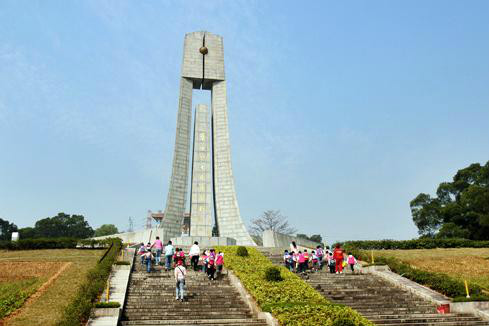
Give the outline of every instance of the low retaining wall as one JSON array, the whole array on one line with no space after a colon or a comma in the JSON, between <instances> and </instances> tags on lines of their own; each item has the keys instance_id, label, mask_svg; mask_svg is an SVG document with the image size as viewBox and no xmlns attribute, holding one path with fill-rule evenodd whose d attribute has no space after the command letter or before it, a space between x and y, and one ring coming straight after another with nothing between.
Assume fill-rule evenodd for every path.
<instances>
[{"instance_id":1,"label":"low retaining wall","mask_svg":"<svg viewBox=\"0 0 489 326\"><path fill-rule=\"evenodd\" d=\"M232 238L224 237L215 237L193 236L184 236L180 237L171 238L173 245L180 246L189 246L193 245L196 240L202 249L203 248L217 246L225 246L236 245L236 240Z\"/></svg>"},{"instance_id":2,"label":"low retaining wall","mask_svg":"<svg viewBox=\"0 0 489 326\"><path fill-rule=\"evenodd\" d=\"M254 299L247 291L242 284L238 278L234 274L231 270L226 270L229 279L231 284L237 289L241 297L248 306L251 311L260 319L264 319L268 326L278 326L280 325L278 321L271 313L267 312L263 312Z\"/></svg>"},{"instance_id":3,"label":"low retaining wall","mask_svg":"<svg viewBox=\"0 0 489 326\"><path fill-rule=\"evenodd\" d=\"M392 284L398 287L409 291L414 294L439 306L444 305L450 305L450 312L455 313L473 314L478 316L485 320L489 320L489 302L452 302L451 299L425 286L419 284L391 271L388 266L369 266L361 269L361 273L373 274L378 276Z\"/></svg>"},{"instance_id":4,"label":"low retaining wall","mask_svg":"<svg viewBox=\"0 0 489 326\"><path fill-rule=\"evenodd\" d=\"M322 243L311 241L306 239L280 233L271 230L267 230L262 233L263 241L263 247L267 247L288 249L292 241L295 241L300 250L305 249L303 248L309 249L313 249Z\"/></svg>"},{"instance_id":5,"label":"low retaining wall","mask_svg":"<svg viewBox=\"0 0 489 326\"><path fill-rule=\"evenodd\" d=\"M130 262L130 265L113 265L109 278L110 285L109 300L106 300L107 296L106 290L103 291L102 298L103 302L120 302L120 308L96 308L92 309L93 315L88 321L87 326L117 326L121 317L125 302L131 272L135 258L135 248L127 248L125 250L124 261Z\"/></svg>"}]
</instances>

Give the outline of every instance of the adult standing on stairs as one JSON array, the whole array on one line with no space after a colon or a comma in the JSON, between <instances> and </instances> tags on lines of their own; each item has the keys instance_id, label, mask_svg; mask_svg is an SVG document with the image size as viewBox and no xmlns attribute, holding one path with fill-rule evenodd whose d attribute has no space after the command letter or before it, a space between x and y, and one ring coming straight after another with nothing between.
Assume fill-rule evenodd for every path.
<instances>
[{"instance_id":1,"label":"adult standing on stairs","mask_svg":"<svg viewBox=\"0 0 489 326\"><path fill-rule=\"evenodd\" d=\"M152 248L154 247L156 251L155 260L155 264L158 265L160 264L161 259L161 255L163 247L163 244L159 237L160 236L157 236L155 241L151 247Z\"/></svg>"},{"instance_id":2,"label":"adult standing on stairs","mask_svg":"<svg viewBox=\"0 0 489 326\"><path fill-rule=\"evenodd\" d=\"M183 265L183 261L179 260L176 267L175 268L174 273L176 284L176 300L184 301L184 292L185 280L187 272L185 267Z\"/></svg>"},{"instance_id":3,"label":"adult standing on stairs","mask_svg":"<svg viewBox=\"0 0 489 326\"><path fill-rule=\"evenodd\" d=\"M200 253L200 249L196 240L193 245L191 247L189 253L190 258L191 256L191 266L193 267L194 271L197 271L198 269L198 265Z\"/></svg>"},{"instance_id":4,"label":"adult standing on stairs","mask_svg":"<svg viewBox=\"0 0 489 326\"><path fill-rule=\"evenodd\" d=\"M172 241L168 241L167 247L166 245L165 248L165 270L167 271L171 269L172 262L172 258L174 254L174 248L172 244Z\"/></svg>"},{"instance_id":5,"label":"adult standing on stairs","mask_svg":"<svg viewBox=\"0 0 489 326\"><path fill-rule=\"evenodd\" d=\"M343 268L344 252L342 248L341 249L340 244L336 244L336 246L333 252L333 257L335 261L336 274L342 274L343 272Z\"/></svg>"}]
</instances>

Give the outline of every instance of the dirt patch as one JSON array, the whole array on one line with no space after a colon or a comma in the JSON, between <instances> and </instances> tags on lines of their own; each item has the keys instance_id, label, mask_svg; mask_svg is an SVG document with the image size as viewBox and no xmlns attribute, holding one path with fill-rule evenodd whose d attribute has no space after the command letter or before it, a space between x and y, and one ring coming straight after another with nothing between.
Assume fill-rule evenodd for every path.
<instances>
[{"instance_id":1,"label":"dirt patch","mask_svg":"<svg viewBox=\"0 0 489 326\"><path fill-rule=\"evenodd\" d=\"M21 280L35 278L45 279L49 277L63 266L64 262L0 262L0 282L5 282Z\"/></svg>"}]
</instances>

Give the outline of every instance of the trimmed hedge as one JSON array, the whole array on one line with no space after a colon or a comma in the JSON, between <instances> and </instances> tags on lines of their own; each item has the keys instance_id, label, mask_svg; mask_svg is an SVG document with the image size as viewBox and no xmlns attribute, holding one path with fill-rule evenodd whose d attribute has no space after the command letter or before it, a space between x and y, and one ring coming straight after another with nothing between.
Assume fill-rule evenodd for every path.
<instances>
[{"instance_id":1,"label":"trimmed hedge","mask_svg":"<svg viewBox=\"0 0 489 326\"><path fill-rule=\"evenodd\" d=\"M47 249L69 249L76 248L78 240L71 238L39 238L35 239L23 239L16 241L0 241L0 249L15 250L24 250Z\"/></svg>"},{"instance_id":2,"label":"trimmed hedge","mask_svg":"<svg viewBox=\"0 0 489 326\"><path fill-rule=\"evenodd\" d=\"M216 247L216 249L225 253L225 264L228 269L232 270L256 301L263 311L271 312L279 321L282 326L332 326L339 325L372 326L375 325L349 307L332 304L319 293L295 274L291 272L282 266L278 267L254 248L248 247L248 257L238 257L236 246ZM266 272L271 266L278 269L283 280L281 282L269 281L265 279ZM338 324L347 320L350 324Z\"/></svg>"},{"instance_id":3,"label":"trimmed hedge","mask_svg":"<svg viewBox=\"0 0 489 326\"><path fill-rule=\"evenodd\" d=\"M104 259L99 262L95 267L89 270L84 281L80 286L75 297L69 305L64 310L61 320L56 323L56 326L79 326L88 320L92 308L93 308L98 297L103 291L112 266L116 261L123 244L120 239L116 238L112 240L112 246L108 249Z\"/></svg>"},{"instance_id":4,"label":"trimmed hedge","mask_svg":"<svg viewBox=\"0 0 489 326\"><path fill-rule=\"evenodd\" d=\"M415 268L397 258L380 255L376 255L375 260L375 265L387 265L392 271L417 283L424 285L453 299L453 301L489 301L489 296L484 293L482 288L475 284L469 284L469 293L471 294L471 298L466 298L466 294L465 285L463 281L454 278L444 273L431 272ZM362 259L369 260L369 253L347 245L347 244L344 245L345 250L352 252L357 258Z\"/></svg>"},{"instance_id":5,"label":"trimmed hedge","mask_svg":"<svg viewBox=\"0 0 489 326\"><path fill-rule=\"evenodd\" d=\"M95 308L119 308L121 306L119 302L118 302L112 301L114 302L99 302L95 304Z\"/></svg>"},{"instance_id":6,"label":"trimmed hedge","mask_svg":"<svg viewBox=\"0 0 489 326\"><path fill-rule=\"evenodd\" d=\"M78 247L95 249L100 248L102 249L108 247L112 241L115 239L113 238L101 240L83 240L72 238L36 238L32 239L23 239L16 241L0 241L0 249L13 250L26 250L49 249L74 249Z\"/></svg>"},{"instance_id":7,"label":"trimmed hedge","mask_svg":"<svg viewBox=\"0 0 489 326\"><path fill-rule=\"evenodd\" d=\"M479 241L463 239L415 239L413 240L377 240L355 241L348 241L343 244L346 247L369 250L379 250L384 249L388 250L405 249L423 249L446 248L489 248L489 241Z\"/></svg>"}]
</instances>

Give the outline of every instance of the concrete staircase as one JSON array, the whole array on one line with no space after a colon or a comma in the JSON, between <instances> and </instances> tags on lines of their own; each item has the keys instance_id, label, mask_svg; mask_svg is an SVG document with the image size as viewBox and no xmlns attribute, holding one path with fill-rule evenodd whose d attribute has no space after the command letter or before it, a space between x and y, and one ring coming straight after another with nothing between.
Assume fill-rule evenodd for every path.
<instances>
[{"instance_id":1,"label":"concrete staircase","mask_svg":"<svg viewBox=\"0 0 489 326\"><path fill-rule=\"evenodd\" d=\"M354 309L371 321L378 325L391 326L397 325L408 326L464 326L489 325L489 322L473 315L451 314L438 314L435 305L430 302L412 294L405 290L396 287L379 277L371 274L330 274L325 270L314 273L310 273L303 279L332 302L345 305ZM281 264L282 260L281 255L262 252L276 264Z\"/></svg>"},{"instance_id":2,"label":"concrete staircase","mask_svg":"<svg viewBox=\"0 0 489 326\"><path fill-rule=\"evenodd\" d=\"M220 279L215 281L209 281L203 272L196 272L189 270L187 276L185 294L186 300L182 302L175 300L175 282L173 272L165 272L160 266L148 274L137 259L130 280L126 302L121 320L120 326L160 326L165 325L192 326L196 325L203 326L207 325L218 326L266 326L265 322L256 318L249 309L247 304L243 302L238 292L230 283L226 275L222 275Z\"/></svg>"}]
</instances>

